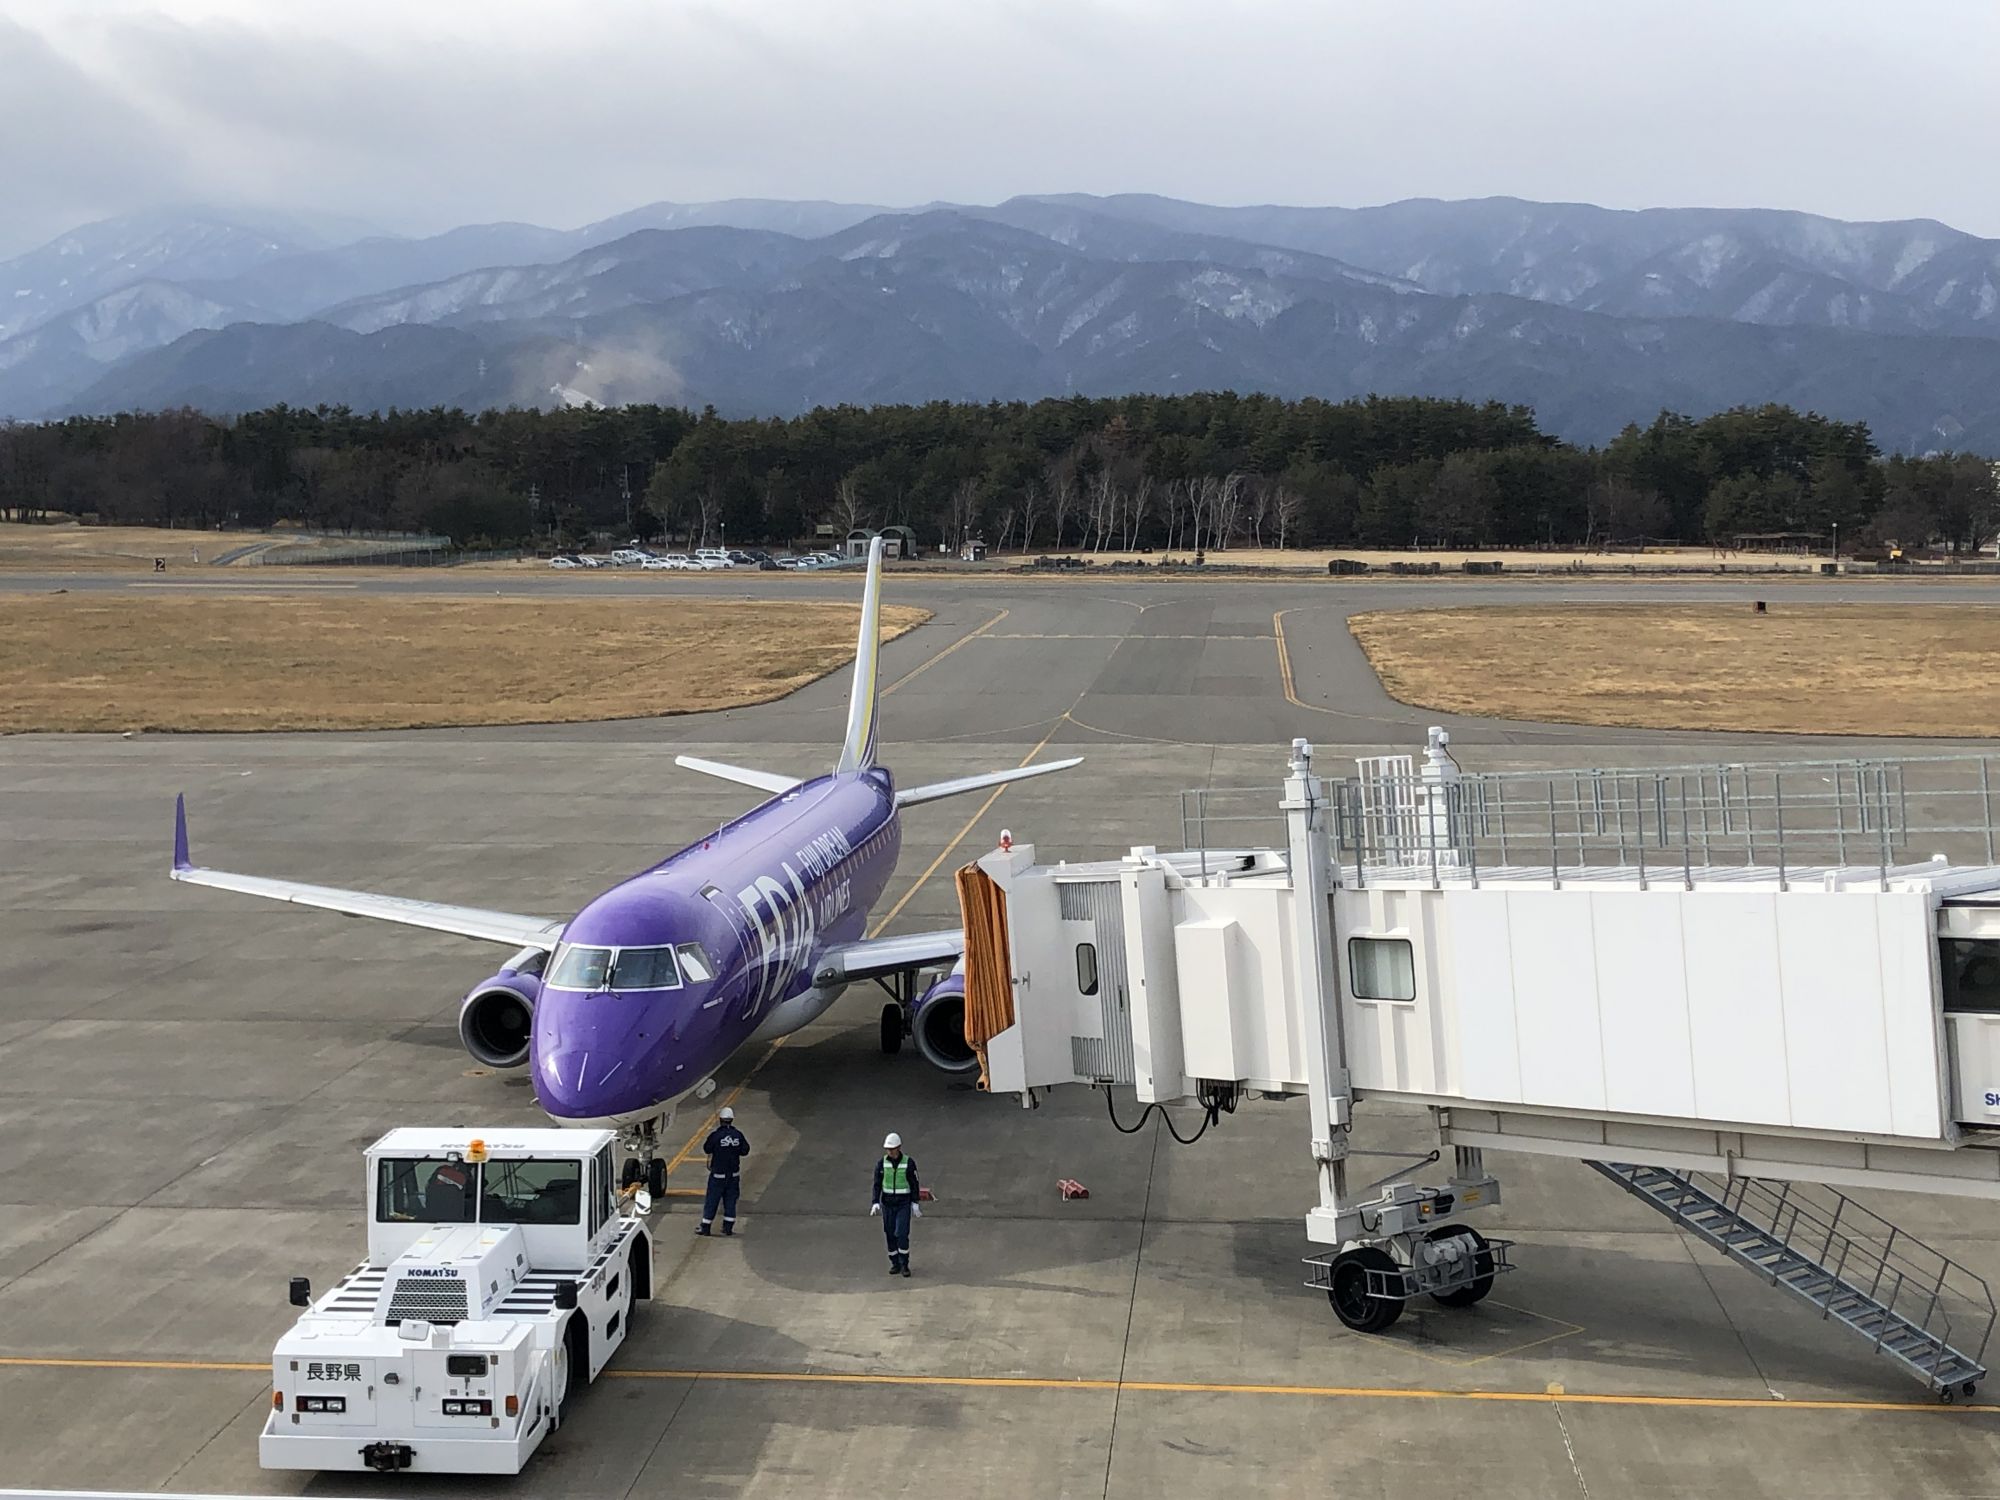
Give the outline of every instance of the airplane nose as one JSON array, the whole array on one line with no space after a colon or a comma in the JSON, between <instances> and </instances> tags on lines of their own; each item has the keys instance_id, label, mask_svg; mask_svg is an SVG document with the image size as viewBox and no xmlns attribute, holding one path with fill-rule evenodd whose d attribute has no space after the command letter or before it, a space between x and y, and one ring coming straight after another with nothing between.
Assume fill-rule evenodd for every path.
<instances>
[{"instance_id":1,"label":"airplane nose","mask_svg":"<svg viewBox=\"0 0 2000 1500\"><path fill-rule=\"evenodd\" d=\"M579 1048L544 1054L538 1061L533 1081L537 1097L549 1114L567 1117L580 1117L585 1113L580 1107L585 1085L588 1054Z\"/></svg>"}]
</instances>

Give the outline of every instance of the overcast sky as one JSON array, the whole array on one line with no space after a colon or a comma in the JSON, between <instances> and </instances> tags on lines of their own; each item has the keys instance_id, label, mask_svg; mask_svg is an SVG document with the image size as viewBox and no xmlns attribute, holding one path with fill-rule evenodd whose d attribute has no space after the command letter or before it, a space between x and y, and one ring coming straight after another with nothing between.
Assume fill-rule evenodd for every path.
<instances>
[{"instance_id":1,"label":"overcast sky","mask_svg":"<svg viewBox=\"0 0 2000 1500\"><path fill-rule=\"evenodd\" d=\"M1770 205L1857 219L1931 217L2000 237L1993 145L2000 137L2000 8L1985 0L1510 0L356 0L0 0L0 254L16 252L83 221L172 202L255 204L349 216L401 233L511 217L567 227L658 199L805 197L901 205L940 199L991 202L1020 192L1147 191L1220 203L1367 204L1414 196L1513 195L1617 205Z\"/></svg>"}]
</instances>

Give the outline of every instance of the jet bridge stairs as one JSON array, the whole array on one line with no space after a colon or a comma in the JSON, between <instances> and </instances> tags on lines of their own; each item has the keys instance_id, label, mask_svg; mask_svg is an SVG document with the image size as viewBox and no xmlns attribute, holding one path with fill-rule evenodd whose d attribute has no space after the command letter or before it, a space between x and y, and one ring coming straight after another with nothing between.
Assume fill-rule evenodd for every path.
<instances>
[{"instance_id":1,"label":"jet bridge stairs","mask_svg":"<svg viewBox=\"0 0 2000 1500\"><path fill-rule=\"evenodd\" d=\"M1982 1359L1995 1322L1995 1304L1983 1279L1835 1190L1744 1178L1725 1183L1706 1174L1591 1160L1586 1164L1725 1256L1807 1303L1867 1342L1945 1400L1971 1395L1987 1373Z\"/></svg>"}]
</instances>

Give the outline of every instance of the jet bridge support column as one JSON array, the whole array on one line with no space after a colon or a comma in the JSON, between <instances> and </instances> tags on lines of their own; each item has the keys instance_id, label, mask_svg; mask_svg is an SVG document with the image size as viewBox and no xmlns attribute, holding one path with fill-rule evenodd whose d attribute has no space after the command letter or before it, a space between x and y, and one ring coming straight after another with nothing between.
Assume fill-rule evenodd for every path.
<instances>
[{"instance_id":1,"label":"jet bridge support column","mask_svg":"<svg viewBox=\"0 0 2000 1500\"><path fill-rule=\"evenodd\" d=\"M1294 901L1297 982L1303 1022L1311 1133L1310 1150L1317 1172L1319 1204L1307 1216L1307 1236L1318 1243L1339 1244L1344 1237L1337 1224L1347 1188L1346 1170L1352 1101L1342 1024L1331 889L1332 847L1328 826L1332 815L1324 782L1312 772L1312 745L1302 737L1293 741L1281 807L1287 821L1289 865Z\"/></svg>"},{"instance_id":2,"label":"jet bridge support column","mask_svg":"<svg viewBox=\"0 0 2000 1500\"><path fill-rule=\"evenodd\" d=\"M1337 1317L1355 1331L1379 1332L1395 1321L1408 1301L1427 1294L1446 1307L1467 1307L1486 1297L1497 1274L1511 1270L1510 1241L1488 1239L1460 1220L1465 1211L1499 1202L1498 1182L1485 1172L1478 1151L1456 1152L1452 1179L1444 1189L1407 1180L1439 1154L1410 1159L1384 1177L1351 1191L1347 1172L1354 1101L1347 1055L1334 901L1333 806L1323 781L1312 773L1312 746L1300 738L1293 742L1282 807L1287 823L1298 1001L1303 1024L1305 1072L1319 1201L1305 1218L1308 1239L1334 1248L1306 1258L1310 1288L1324 1290Z\"/></svg>"}]
</instances>

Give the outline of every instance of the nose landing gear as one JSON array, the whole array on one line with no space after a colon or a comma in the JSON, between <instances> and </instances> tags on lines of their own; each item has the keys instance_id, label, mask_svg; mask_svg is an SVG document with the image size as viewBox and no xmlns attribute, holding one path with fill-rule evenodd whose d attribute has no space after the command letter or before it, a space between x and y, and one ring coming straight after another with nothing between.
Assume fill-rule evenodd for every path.
<instances>
[{"instance_id":1,"label":"nose landing gear","mask_svg":"<svg viewBox=\"0 0 2000 1500\"><path fill-rule=\"evenodd\" d=\"M660 1151L660 1136L674 1118L670 1112L625 1128L620 1137L620 1146L629 1153L621 1169L620 1187L626 1189L642 1185L656 1199L664 1195L667 1188L668 1163Z\"/></svg>"}]
</instances>

